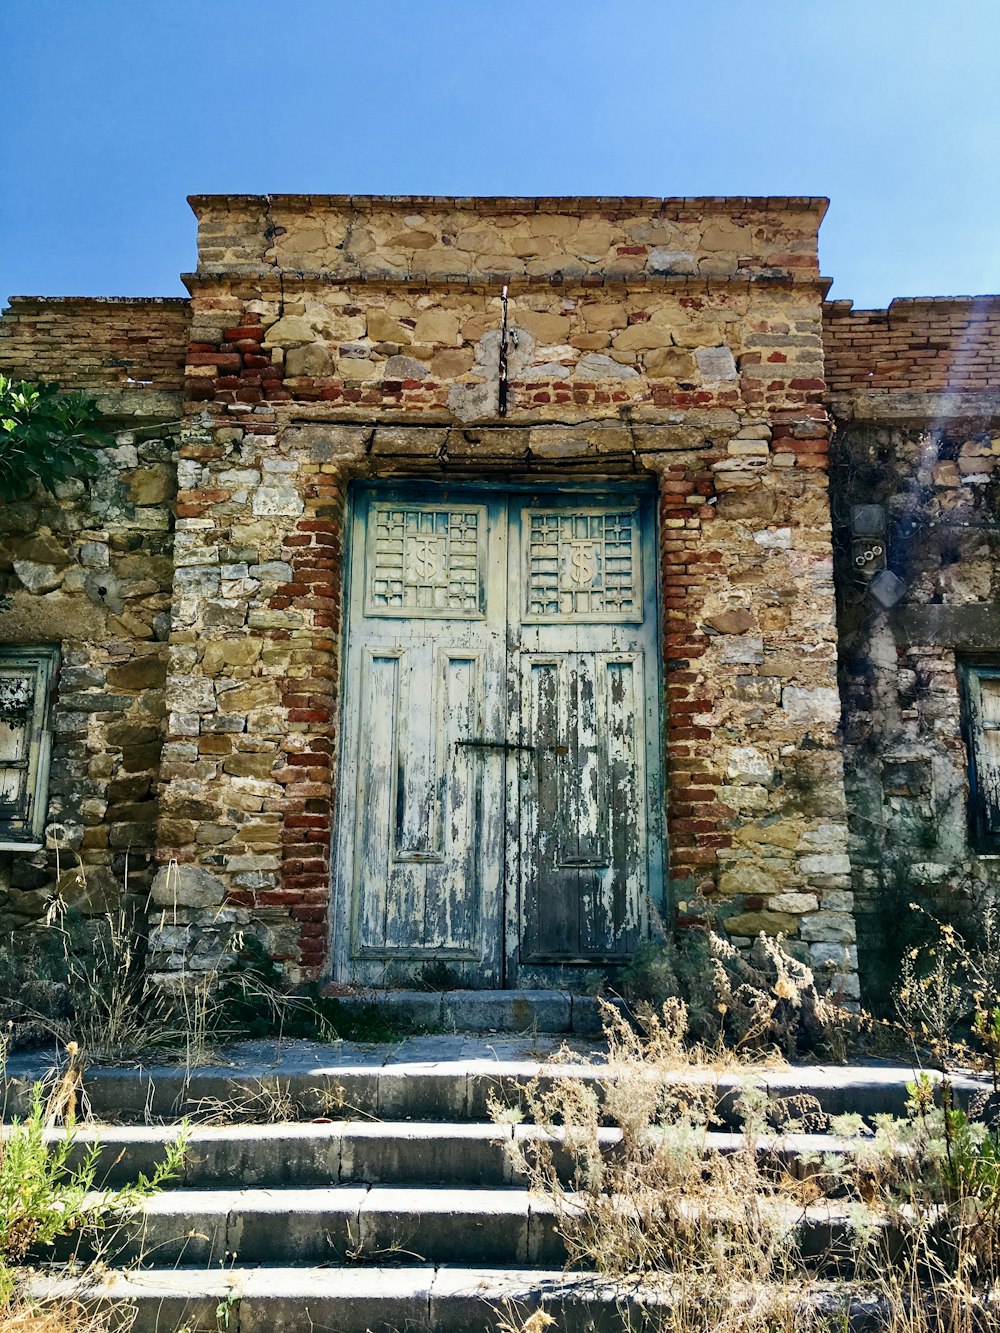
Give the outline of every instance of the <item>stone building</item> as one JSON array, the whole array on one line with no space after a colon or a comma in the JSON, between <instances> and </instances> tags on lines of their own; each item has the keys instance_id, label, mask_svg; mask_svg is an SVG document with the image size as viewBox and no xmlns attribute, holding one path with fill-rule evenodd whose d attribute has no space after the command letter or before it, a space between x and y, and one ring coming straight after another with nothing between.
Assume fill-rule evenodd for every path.
<instances>
[{"instance_id":1,"label":"stone building","mask_svg":"<svg viewBox=\"0 0 1000 1333\"><path fill-rule=\"evenodd\" d=\"M213 968L232 940L253 931L292 976L398 986L439 967L473 987L576 987L626 959L650 930L715 918L738 944L781 932L847 1000L875 978L890 919L915 895L949 911L990 888L1000 844L1000 631L993 586L999 578L1000 297L902 300L879 312L826 301L816 253L823 199L505 199L197 196L198 258L185 299L12 298L0 321L0 372L89 391L116 435L98 478L0 508L0 926L30 929L55 892L94 913L129 891L151 895L150 965L157 973Z\"/></svg>"}]
</instances>

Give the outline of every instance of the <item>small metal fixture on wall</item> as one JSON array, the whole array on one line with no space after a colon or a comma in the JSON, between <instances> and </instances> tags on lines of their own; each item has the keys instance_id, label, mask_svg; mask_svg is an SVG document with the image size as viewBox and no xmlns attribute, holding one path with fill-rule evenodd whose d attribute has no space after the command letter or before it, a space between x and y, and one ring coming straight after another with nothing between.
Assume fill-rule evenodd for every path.
<instances>
[{"instance_id":1,"label":"small metal fixture on wall","mask_svg":"<svg viewBox=\"0 0 1000 1333\"><path fill-rule=\"evenodd\" d=\"M856 573L867 580L886 568L886 515L883 506L872 504L851 505L850 516L852 562Z\"/></svg>"},{"instance_id":2,"label":"small metal fixture on wall","mask_svg":"<svg viewBox=\"0 0 1000 1333\"><path fill-rule=\"evenodd\" d=\"M889 610L901 600L906 591L906 584L887 567L887 531L886 512L883 506L872 504L851 505L850 514L852 564L856 575L866 586L866 594L884 610Z\"/></svg>"}]
</instances>

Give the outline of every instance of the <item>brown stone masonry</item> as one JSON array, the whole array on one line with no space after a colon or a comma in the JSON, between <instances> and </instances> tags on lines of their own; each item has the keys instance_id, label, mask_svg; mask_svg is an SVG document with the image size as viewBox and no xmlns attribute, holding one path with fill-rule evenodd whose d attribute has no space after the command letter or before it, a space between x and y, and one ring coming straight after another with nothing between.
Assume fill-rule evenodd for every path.
<instances>
[{"instance_id":1,"label":"brown stone masonry","mask_svg":"<svg viewBox=\"0 0 1000 1333\"><path fill-rule=\"evenodd\" d=\"M134 888L144 890L155 857L152 968L161 975L216 967L235 937L255 931L294 978L324 976L331 964L331 883L337 786L354 780L340 756L345 516L353 482L655 478L659 496L667 845L672 902L679 926L715 918L741 947L761 931L785 934L846 999L858 995L856 916L870 992L877 991L881 924L914 895L945 909L994 883L993 863L969 843L967 763L956 662L1000 660L996 479L1000 446L1000 297L903 300L880 312L824 302L815 239L826 201L811 199L491 199L199 196L199 253L188 300L13 299L0 320L0 371L95 393L117 438L98 480L0 511L0 644L61 647L46 847L26 855L0 851L0 925L22 929L44 911L67 865L85 867L91 911L117 898L127 854ZM897 605L882 610L854 566L851 505L879 504L887 515L883 563L905 586Z\"/></svg>"},{"instance_id":2,"label":"brown stone masonry","mask_svg":"<svg viewBox=\"0 0 1000 1333\"><path fill-rule=\"evenodd\" d=\"M115 440L93 481L66 481L52 494L0 506L0 645L60 648L45 847L38 851L0 851L0 930L28 928L45 912L54 895L85 912L104 913L121 901L126 885L141 901L150 886L158 809L160 755L165 723L164 697L173 577L173 506L176 487L176 445L183 405L181 394L191 304L185 299L116 299L16 297L0 318L0 374L53 382L97 396Z\"/></svg>"},{"instance_id":3,"label":"brown stone masonry","mask_svg":"<svg viewBox=\"0 0 1000 1333\"><path fill-rule=\"evenodd\" d=\"M54 893L86 912L105 913L121 900L125 887L142 896L149 889L156 827L173 566L174 427L147 424L119 431L98 476L87 484L75 480L61 484L55 494L0 506L0 646L59 646L60 657L45 848L0 852L0 932L31 925L45 910Z\"/></svg>"},{"instance_id":4,"label":"brown stone masonry","mask_svg":"<svg viewBox=\"0 0 1000 1333\"><path fill-rule=\"evenodd\" d=\"M1000 664L1000 533L996 492L1000 465L1000 297L894 301L888 311L850 312L849 303L834 303L825 309L830 405L836 424L832 453L841 689L843 698L852 880L856 899L862 981L868 1001L885 1004L903 950L926 928L909 906L917 901L938 916L960 922L970 914L970 901L994 896L997 882L996 859L970 837L968 758L958 666L963 660ZM850 527L852 505L879 505L885 517L883 563L902 582L899 603L885 610L867 592L867 575L857 568Z\"/></svg>"},{"instance_id":5,"label":"brown stone masonry","mask_svg":"<svg viewBox=\"0 0 1000 1333\"><path fill-rule=\"evenodd\" d=\"M186 374L189 409L179 473L177 560L159 855L190 868L157 891L189 919L159 943L162 968L203 947L206 919L256 927L293 975L316 974L326 961L333 775L336 771L342 508L350 480L370 476L607 475L651 471L660 483L671 872L682 920L719 913L735 940L781 930L834 975L842 994L856 994L839 750L820 313L814 232L825 205L815 200L400 200L199 198L199 271L189 277L193 314ZM497 418L501 286L509 290L508 411Z\"/></svg>"}]
</instances>

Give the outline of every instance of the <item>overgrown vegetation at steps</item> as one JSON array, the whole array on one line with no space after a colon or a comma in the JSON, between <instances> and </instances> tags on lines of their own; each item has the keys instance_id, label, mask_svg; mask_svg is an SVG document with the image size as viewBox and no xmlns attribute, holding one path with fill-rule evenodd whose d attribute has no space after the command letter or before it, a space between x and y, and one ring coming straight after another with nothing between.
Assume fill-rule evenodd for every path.
<instances>
[{"instance_id":1,"label":"overgrown vegetation at steps","mask_svg":"<svg viewBox=\"0 0 1000 1333\"><path fill-rule=\"evenodd\" d=\"M79 392L63 393L57 384L14 381L0 375L0 500L9 501L23 498L39 486L51 490L59 483L74 477L87 477L96 474L99 458L97 447L110 443L110 438L101 428L101 415L94 401Z\"/></svg>"},{"instance_id":2,"label":"overgrown vegetation at steps","mask_svg":"<svg viewBox=\"0 0 1000 1333\"><path fill-rule=\"evenodd\" d=\"M347 1006L335 997L323 995L317 983L310 983L290 994L284 984L284 979L257 938L247 937L229 969L223 975L217 998L219 1028L234 1035L263 1038L276 1036L322 1040L338 1039L363 1042L393 1042L414 1031L413 1025L399 1015L389 1016L380 1005Z\"/></svg>"},{"instance_id":3,"label":"overgrown vegetation at steps","mask_svg":"<svg viewBox=\"0 0 1000 1333\"><path fill-rule=\"evenodd\" d=\"M870 1025L866 1019L838 1004L835 996L822 994L812 969L790 953L782 940L760 936L748 956L713 931L687 931L678 941L671 938L642 945L615 985L627 1002L659 1008L665 1001L683 1001L688 1038L701 1047L748 1054L777 1052L789 1059L811 1056L842 1062Z\"/></svg>"},{"instance_id":4,"label":"overgrown vegetation at steps","mask_svg":"<svg viewBox=\"0 0 1000 1333\"><path fill-rule=\"evenodd\" d=\"M100 916L84 916L54 901L44 925L31 932L21 932L0 951L0 1022L14 1048L74 1039L92 1062L114 1062L155 1051L200 1065L210 1058L213 1050L232 1040L262 1038L389 1042L414 1030L403 1017L389 1017L379 1005L350 1006L322 994L314 983L293 992L259 940L245 935L214 969L178 975L178 986L169 992L153 983L147 974L145 939L148 905L132 894L120 906Z\"/></svg>"},{"instance_id":5,"label":"overgrown vegetation at steps","mask_svg":"<svg viewBox=\"0 0 1000 1333\"><path fill-rule=\"evenodd\" d=\"M710 1077L721 1050L692 1043L685 1005L673 998L658 1008L642 1007L640 1029L609 1004L604 1009L609 1069L600 1094L590 1082L567 1079L538 1081L526 1089L523 1112L543 1133L515 1137L509 1148L514 1166L555 1208L572 1267L594 1269L640 1305L634 1327L676 1333L843 1333L863 1305L867 1329L898 1333L975 1333L1000 1327L1000 1138L996 1126L974 1121L954 1105L947 1079L935 1085L926 1075L912 1083L905 1117L878 1116L867 1127L856 1115L825 1122L817 1106L799 1098L775 1104L748 1085L736 1105L740 1136L725 1142L708 1138L730 1120L734 1107ZM787 1135L822 1130L853 1139L852 1151L800 1156L805 1172L789 1167ZM835 1241L818 1255L805 1243L808 1221L837 1222ZM495 1101L491 1111L498 1122L518 1119L521 1113ZM742 1068L735 1054L729 1070Z\"/></svg>"},{"instance_id":6,"label":"overgrown vegetation at steps","mask_svg":"<svg viewBox=\"0 0 1000 1333\"><path fill-rule=\"evenodd\" d=\"M115 1189L104 1188L101 1179L101 1149L95 1142L81 1156L76 1146L76 1109L80 1080L78 1052L70 1046L65 1070L47 1085L39 1081L33 1086L27 1114L0 1126L0 1333L97 1333L106 1326L102 1317L78 1302L39 1303L28 1290L29 1261L45 1259L55 1242L69 1240L77 1244L86 1239L99 1253L106 1249L121 1223L164 1185L177 1177L187 1154L187 1126L181 1123L174 1139L165 1145L164 1157L149 1176L140 1173L131 1185ZM0 1072L4 1067L6 1051L0 1046Z\"/></svg>"}]
</instances>

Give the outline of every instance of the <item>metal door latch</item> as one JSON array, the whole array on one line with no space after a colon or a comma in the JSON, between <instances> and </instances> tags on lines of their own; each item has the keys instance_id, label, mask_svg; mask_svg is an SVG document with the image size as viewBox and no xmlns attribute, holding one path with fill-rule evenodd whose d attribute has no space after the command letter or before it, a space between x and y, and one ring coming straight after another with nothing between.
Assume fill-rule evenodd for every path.
<instances>
[{"instance_id":1,"label":"metal door latch","mask_svg":"<svg viewBox=\"0 0 1000 1333\"><path fill-rule=\"evenodd\" d=\"M486 749L499 749L505 752L518 751L532 751L536 748L532 745L510 742L503 740L491 740L478 738L455 741L456 746Z\"/></svg>"}]
</instances>

